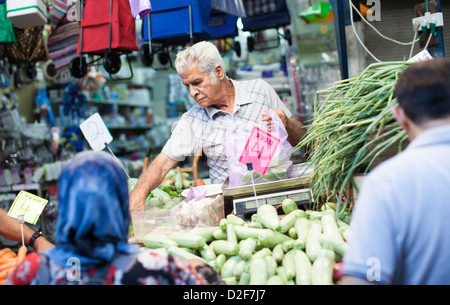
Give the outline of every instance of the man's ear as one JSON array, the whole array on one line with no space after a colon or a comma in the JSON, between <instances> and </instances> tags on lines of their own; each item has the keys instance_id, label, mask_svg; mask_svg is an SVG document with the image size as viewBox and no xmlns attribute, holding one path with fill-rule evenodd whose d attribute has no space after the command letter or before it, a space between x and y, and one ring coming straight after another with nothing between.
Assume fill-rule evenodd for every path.
<instances>
[{"instance_id":1,"label":"man's ear","mask_svg":"<svg viewBox=\"0 0 450 305\"><path fill-rule=\"evenodd\" d=\"M225 72L221 66L219 65L217 65L215 69L215 75L218 80L222 80L225 76Z\"/></svg>"},{"instance_id":2,"label":"man's ear","mask_svg":"<svg viewBox=\"0 0 450 305\"><path fill-rule=\"evenodd\" d=\"M406 132L409 132L410 128L408 118L406 115L406 114L402 108L398 106L394 105L391 109L391 113L392 113L395 119L402 127Z\"/></svg>"}]
</instances>

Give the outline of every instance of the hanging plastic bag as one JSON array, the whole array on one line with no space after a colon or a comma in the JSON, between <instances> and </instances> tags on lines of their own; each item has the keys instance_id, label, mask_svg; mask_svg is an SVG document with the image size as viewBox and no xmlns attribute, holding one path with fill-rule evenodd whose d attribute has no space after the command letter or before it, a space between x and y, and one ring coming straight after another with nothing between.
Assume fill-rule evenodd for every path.
<instances>
[{"instance_id":1,"label":"hanging plastic bag","mask_svg":"<svg viewBox=\"0 0 450 305\"><path fill-rule=\"evenodd\" d=\"M232 134L224 139L224 146L228 162L229 187L233 187L252 184L274 181L290 178L293 162L290 160L293 146L287 140L288 134L280 118L273 110L269 109L266 114L272 118L272 126L271 135L279 139L280 141L271 161L267 172L263 175L253 170L248 170L247 166L239 161L250 134L239 131ZM267 128L257 125L262 129Z\"/></svg>"}]
</instances>

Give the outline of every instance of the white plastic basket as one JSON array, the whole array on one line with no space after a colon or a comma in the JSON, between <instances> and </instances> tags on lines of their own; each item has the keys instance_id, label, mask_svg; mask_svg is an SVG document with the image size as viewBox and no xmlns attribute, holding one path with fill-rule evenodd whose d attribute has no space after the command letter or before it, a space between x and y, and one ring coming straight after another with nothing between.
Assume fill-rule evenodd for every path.
<instances>
[{"instance_id":1,"label":"white plastic basket","mask_svg":"<svg viewBox=\"0 0 450 305\"><path fill-rule=\"evenodd\" d=\"M42 0L7 0L6 3L7 13L7 17L15 27L20 28L26 28L31 27L42 26L47 23L47 13L48 15L47 5L46 1Z\"/></svg>"}]
</instances>

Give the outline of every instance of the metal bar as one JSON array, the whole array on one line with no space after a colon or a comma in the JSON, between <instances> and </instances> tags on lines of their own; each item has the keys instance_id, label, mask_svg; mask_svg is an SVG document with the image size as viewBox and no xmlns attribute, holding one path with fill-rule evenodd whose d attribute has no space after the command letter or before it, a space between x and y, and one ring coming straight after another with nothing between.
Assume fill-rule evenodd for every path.
<instances>
[{"instance_id":1,"label":"metal bar","mask_svg":"<svg viewBox=\"0 0 450 305\"><path fill-rule=\"evenodd\" d=\"M331 0L334 17L334 24L338 55L339 59L341 74L342 79L349 79L348 64L347 45L346 41L345 26L345 21L346 21L344 8L344 4L342 0Z\"/></svg>"},{"instance_id":2,"label":"metal bar","mask_svg":"<svg viewBox=\"0 0 450 305\"><path fill-rule=\"evenodd\" d=\"M190 39L190 45L192 46L194 42L193 39L193 20L192 11L192 7L193 6L189 5L189 21L190 31L189 35Z\"/></svg>"},{"instance_id":3,"label":"metal bar","mask_svg":"<svg viewBox=\"0 0 450 305\"><path fill-rule=\"evenodd\" d=\"M437 34L435 37L435 41L437 45L428 48L429 53L434 57L445 57L444 36L444 32L443 34L444 28L440 27L436 29ZM441 4L442 0L435 0L436 2L436 12L442 12L442 6Z\"/></svg>"}]
</instances>

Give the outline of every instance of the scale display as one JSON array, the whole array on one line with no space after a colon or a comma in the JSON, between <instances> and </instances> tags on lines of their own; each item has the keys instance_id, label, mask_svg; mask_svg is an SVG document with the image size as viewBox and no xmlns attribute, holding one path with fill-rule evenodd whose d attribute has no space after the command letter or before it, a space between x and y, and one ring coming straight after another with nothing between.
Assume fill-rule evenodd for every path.
<instances>
[{"instance_id":1,"label":"scale display","mask_svg":"<svg viewBox=\"0 0 450 305\"><path fill-rule=\"evenodd\" d=\"M297 190L287 191L262 195L256 196L258 197L252 196L243 198L235 199L233 201L233 208L236 215L243 216L243 215L256 213L258 206L266 204L272 205L276 207L281 204L284 200L289 198L295 201L298 206L307 205L313 203L313 198L311 189L303 189Z\"/></svg>"}]
</instances>

